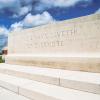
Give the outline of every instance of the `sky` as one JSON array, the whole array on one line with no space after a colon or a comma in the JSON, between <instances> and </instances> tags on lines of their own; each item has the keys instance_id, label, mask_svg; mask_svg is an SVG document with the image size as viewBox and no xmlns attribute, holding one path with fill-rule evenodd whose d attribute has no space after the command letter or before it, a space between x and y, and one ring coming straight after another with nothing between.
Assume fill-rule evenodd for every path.
<instances>
[{"instance_id":1,"label":"sky","mask_svg":"<svg viewBox=\"0 0 100 100\"><path fill-rule=\"evenodd\" d=\"M53 22L56 22L65 20L74 18L88 15L96 13L100 13L100 0L0 0L0 51L6 44L7 46L7 41L8 35L10 32L10 31L22 29L35 27L46 24Z\"/></svg>"}]
</instances>

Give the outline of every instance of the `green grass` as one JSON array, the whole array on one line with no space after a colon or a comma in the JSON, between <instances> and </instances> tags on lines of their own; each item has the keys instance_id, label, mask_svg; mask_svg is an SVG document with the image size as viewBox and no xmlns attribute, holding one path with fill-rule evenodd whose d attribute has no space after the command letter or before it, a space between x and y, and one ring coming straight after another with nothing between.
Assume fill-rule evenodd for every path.
<instances>
[{"instance_id":1,"label":"green grass","mask_svg":"<svg viewBox=\"0 0 100 100\"><path fill-rule=\"evenodd\" d=\"M2 56L0 56L0 63L3 63Z\"/></svg>"}]
</instances>

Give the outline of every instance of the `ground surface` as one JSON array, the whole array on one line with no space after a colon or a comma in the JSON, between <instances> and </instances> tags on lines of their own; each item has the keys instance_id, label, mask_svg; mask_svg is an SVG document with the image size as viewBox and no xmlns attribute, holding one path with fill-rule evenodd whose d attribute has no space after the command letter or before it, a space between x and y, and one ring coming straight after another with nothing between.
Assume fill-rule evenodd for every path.
<instances>
[{"instance_id":1,"label":"ground surface","mask_svg":"<svg viewBox=\"0 0 100 100\"><path fill-rule=\"evenodd\" d=\"M0 100L30 100L28 99L23 96L21 96L17 94L5 89L0 87Z\"/></svg>"}]
</instances>

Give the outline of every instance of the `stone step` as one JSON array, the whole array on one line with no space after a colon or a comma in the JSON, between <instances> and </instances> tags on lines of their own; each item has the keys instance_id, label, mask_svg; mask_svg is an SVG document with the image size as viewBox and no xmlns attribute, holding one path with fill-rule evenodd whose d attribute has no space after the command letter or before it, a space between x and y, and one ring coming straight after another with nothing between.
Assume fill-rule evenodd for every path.
<instances>
[{"instance_id":1,"label":"stone step","mask_svg":"<svg viewBox=\"0 0 100 100\"><path fill-rule=\"evenodd\" d=\"M99 94L100 94L100 73L93 73L87 72L75 71L71 71L58 69L42 68L37 67L25 66L16 65L4 64L0 64L0 73L3 73L14 76L25 78L32 80L38 81L41 82L55 85L63 87L70 88L83 91Z\"/></svg>"},{"instance_id":2,"label":"stone step","mask_svg":"<svg viewBox=\"0 0 100 100\"><path fill-rule=\"evenodd\" d=\"M28 82L33 82L31 80L20 78L8 75L4 74L1 74L0 72L0 87L2 87L10 90L14 92L19 94L19 87L23 86L24 85L30 83Z\"/></svg>"},{"instance_id":3,"label":"stone step","mask_svg":"<svg viewBox=\"0 0 100 100\"><path fill-rule=\"evenodd\" d=\"M86 92L70 89L54 85L47 84L35 81L33 81L26 79L13 76L2 74L0 74L0 86L15 92L20 95L22 95L30 99L35 100L68 100L66 99L71 100L100 100L100 95Z\"/></svg>"},{"instance_id":4,"label":"stone step","mask_svg":"<svg viewBox=\"0 0 100 100\"><path fill-rule=\"evenodd\" d=\"M13 92L6 89L0 87L0 100L31 100L23 96L17 94Z\"/></svg>"},{"instance_id":5,"label":"stone step","mask_svg":"<svg viewBox=\"0 0 100 100\"><path fill-rule=\"evenodd\" d=\"M48 68L61 69L65 70L80 71L89 72L100 73L100 54L98 53L94 54L96 53L92 54L79 54L75 53L77 54L71 54L67 55L69 54L60 55L56 54L56 56L51 54L52 55L47 56L49 55L43 55L45 54L41 55L31 55L25 54L27 55L22 54L24 55L18 54L14 54L10 55L10 54L6 56L6 58L5 62L8 64L22 65L29 66L33 66L37 67L36 66L44 68Z\"/></svg>"}]
</instances>

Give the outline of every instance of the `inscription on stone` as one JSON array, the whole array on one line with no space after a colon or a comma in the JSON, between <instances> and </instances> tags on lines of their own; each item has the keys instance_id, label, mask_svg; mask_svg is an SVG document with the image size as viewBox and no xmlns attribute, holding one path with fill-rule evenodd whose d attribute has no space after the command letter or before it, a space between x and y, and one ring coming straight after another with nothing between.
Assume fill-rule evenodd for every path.
<instances>
[{"instance_id":1,"label":"inscription on stone","mask_svg":"<svg viewBox=\"0 0 100 100\"><path fill-rule=\"evenodd\" d=\"M81 53L85 52L86 53L95 52L99 52L100 50L100 20L87 21L85 22L83 21L79 23L79 21L78 19L78 23L67 23L67 22L63 24L63 23L57 25L57 24L54 26L50 26L50 30L49 28L49 24L48 27L42 27L35 29L34 28L32 29L25 30L20 33L18 31L18 35L16 32L12 34L11 35L9 39L10 42L9 47L9 52L12 53L39 53L55 53L56 50L59 53Z\"/></svg>"}]
</instances>

